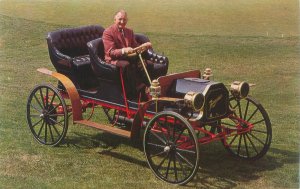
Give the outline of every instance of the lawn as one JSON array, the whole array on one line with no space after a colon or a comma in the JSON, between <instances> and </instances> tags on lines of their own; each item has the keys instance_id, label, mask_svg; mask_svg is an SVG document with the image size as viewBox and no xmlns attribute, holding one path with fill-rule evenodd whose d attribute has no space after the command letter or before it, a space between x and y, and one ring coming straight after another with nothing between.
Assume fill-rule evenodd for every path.
<instances>
[{"instance_id":1,"label":"lawn","mask_svg":"<svg viewBox=\"0 0 300 189\"><path fill-rule=\"evenodd\" d=\"M47 0L33 1L1 0L0 6L0 188L205 188L299 188L299 140L300 136L299 125L300 66L299 39L299 2L279 0L226 1L218 0L206 1L202 0L170 1L140 1L136 0L98 1L94 0L82 1L53 1ZM186 186L175 186L158 181L149 169L140 144L135 144L128 140L96 130L70 124L65 143L58 147L44 147L35 142L27 126L26 117L26 101L31 89L38 83L55 83L55 81L36 72L37 67L46 67L54 71L48 55L45 37L47 32L63 28L94 24L100 24L107 28L112 22L112 15L118 8L125 8L129 15L129 26L138 32L147 34L157 52L162 52L169 57L170 65L168 73L197 69L203 70L207 67L212 68L215 80L230 84L233 80L245 80L256 84L251 90L251 94L261 102L269 113L273 129L273 138L270 150L263 158L255 162L238 161L230 156L219 142L201 146L200 168L195 178ZM97 117L98 121L105 121L99 108Z\"/></svg>"}]
</instances>

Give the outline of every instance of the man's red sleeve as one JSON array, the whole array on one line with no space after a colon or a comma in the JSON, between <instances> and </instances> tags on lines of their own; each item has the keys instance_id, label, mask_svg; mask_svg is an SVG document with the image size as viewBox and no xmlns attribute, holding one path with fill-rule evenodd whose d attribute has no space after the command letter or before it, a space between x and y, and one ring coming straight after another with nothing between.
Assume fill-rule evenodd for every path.
<instances>
[{"instance_id":1,"label":"man's red sleeve","mask_svg":"<svg viewBox=\"0 0 300 189\"><path fill-rule=\"evenodd\" d=\"M111 32L105 31L104 32L102 38L103 39L105 55L111 57L111 59L119 59L122 55L122 49L117 49L112 35Z\"/></svg>"}]
</instances>

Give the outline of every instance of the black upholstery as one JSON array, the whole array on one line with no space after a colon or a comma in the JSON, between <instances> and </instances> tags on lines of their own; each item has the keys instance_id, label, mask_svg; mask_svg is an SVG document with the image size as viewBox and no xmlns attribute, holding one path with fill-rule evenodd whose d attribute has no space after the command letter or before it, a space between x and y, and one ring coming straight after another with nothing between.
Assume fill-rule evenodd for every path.
<instances>
[{"instance_id":1,"label":"black upholstery","mask_svg":"<svg viewBox=\"0 0 300 189\"><path fill-rule=\"evenodd\" d=\"M117 68L115 65L107 63L104 60L104 48L102 39L96 39L94 40L89 42L88 45L91 61L91 66L95 74L98 78L113 80L119 78L119 73ZM164 56L156 54L153 50L154 49L148 49L147 51L143 53L143 57L148 60L151 60L153 63L154 69L151 70L152 73L149 73L151 77L151 79L158 78L159 76L166 75L168 68L168 58ZM149 40L145 35L141 34L135 34L136 41L140 44L142 44L146 42L149 42Z\"/></svg>"},{"instance_id":2,"label":"black upholstery","mask_svg":"<svg viewBox=\"0 0 300 189\"><path fill-rule=\"evenodd\" d=\"M100 78L110 80L114 80L119 81L119 72L116 66L112 64L106 63L104 60L104 47L103 43L102 38L98 38L87 43L88 48L91 60L91 65L92 69L97 77Z\"/></svg>"},{"instance_id":3,"label":"black upholstery","mask_svg":"<svg viewBox=\"0 0 300 189\"><path fill-rule=\"evenodd\" d=\"M78 88L88 88L93 87L96 83L96 79L92 71L90 63L90 59L88 49L86 44L90 41L102 37L104 29L102 26L96 25L89 25L91 26L86 26L75 28L62 29L57 31L49 32L47 38L47 42L49 51L49 55L53 65L58 72L63 74L69 77L74 83Z\"/></svg>"},{"instance_id":4,"label":"black upholstery","mask_svg":"<svg viewBox=\"0 0 300 189\"><path fill-rule=\"evenodd\" d=\"M70 78L77 88L84 89L94 88L99 84L97 78L118 82L120 81L119 74L119 70L115 65L107 64L104 60L104 50L103 43L101 38L104 30L103 26L95 25L85 26L81 27L64 29L48 33L47 40L50 58L56 70ZM150 60L154 63L150 75L152 79L166 74L168 69L168 58L157 54L151 49L150 49L143 54L145 59ZM135 34L136 41L140 44L150 41L145 35L139 34Z\"/></svg>"}]
</instances>

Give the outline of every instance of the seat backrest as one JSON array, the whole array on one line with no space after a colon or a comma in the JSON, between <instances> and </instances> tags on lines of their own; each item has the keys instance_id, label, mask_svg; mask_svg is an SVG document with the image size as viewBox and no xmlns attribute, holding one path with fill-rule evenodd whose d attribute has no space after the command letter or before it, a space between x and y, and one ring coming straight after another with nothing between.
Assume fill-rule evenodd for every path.
<instances>
[{"instance_id":1,"label":"seat backrest","mask_svg":"<svg viewBox=\"0 0 300 189\"><path fill-rule=\"evenodd\" d=\"M102 36L104 29L102 26L96 25L92 25L88 26L85 26L76 28L72 28L64 29L48 33L47 42L48 40L48 46L49 44L54 47L61 52L61 53L71 57L86 55L88 54L88 50L86 45L89 41L102 37Z\"/></svg>"},{"instance_id":2,"label":"seat backrest","mask_svg":"<svg viewBox=\"0 0 300 189\"><path fill-rule=\"evenodd\" d=\"M102 38L98 38L87 43L87 45L89 52L91 62L91 66L93 71L95 75L99 78L105 79L113 81L119 81L119 74L118 70L115 65L107 63L104 60L104 46Z\"/></svg>"},{"instance_id":3,"label":"seat backrest","mask_svg":"<svg viewBox=\"0 0 300 189\"><path fill-rule=\"evenodd\" d=\"M103 62L104 60L104 46L102 38L98 38L96 39L95 39L87 43L88 48L90 57L91 57L91 59L97 60L99 57Z\"/></svg>"}]
</instances>

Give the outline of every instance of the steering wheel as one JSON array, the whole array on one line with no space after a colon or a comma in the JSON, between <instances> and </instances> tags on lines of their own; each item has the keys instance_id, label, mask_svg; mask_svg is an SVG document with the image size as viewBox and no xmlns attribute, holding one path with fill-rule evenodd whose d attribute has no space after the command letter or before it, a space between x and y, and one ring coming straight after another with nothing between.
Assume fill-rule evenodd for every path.
<instances>
[{"instance_id":1,"label":"steering wheel","mask_svg":"<svg viewBox=\"0 0 300 189\"><path fill-rule=\"evenodd\" d=\"M146 43L145 43L141 45L135 48L134 48L132 53L129 53L126 55L130 57L135 56L142 53L146 50L150 48L150 46Z\"/></svg>"}]
</instances>

